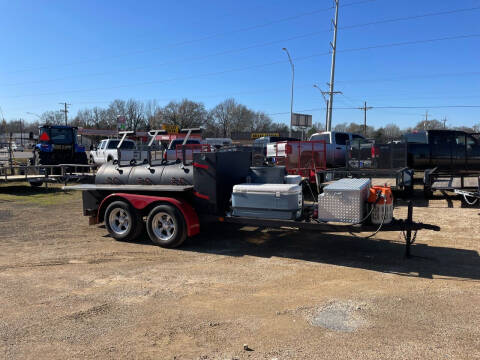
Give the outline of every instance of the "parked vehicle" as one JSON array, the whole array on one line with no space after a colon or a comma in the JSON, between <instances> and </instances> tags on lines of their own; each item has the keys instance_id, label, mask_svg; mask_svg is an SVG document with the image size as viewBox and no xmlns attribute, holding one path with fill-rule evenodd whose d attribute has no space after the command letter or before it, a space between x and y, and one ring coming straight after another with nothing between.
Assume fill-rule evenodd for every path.
<instances>
[{"instance_id":1,"label":"parked vehicle","mask_svg":"<svg viewBox=\"0 0 480 360\"><path fill-rule=\"evenodd\" d=\"M408 167L421 170L434 168L443 169L468 170L480 170L480 139L479 134L470 134L462 131L452 130L430 130L405 134L404 138L408 145L407 149L407 161Z\"/></svg>"},{"instance_id":2,"label":"parked vehicle","mask_svg":"<svg viewBox=\"0 0 480 360\"><path fill-rule=\"evenodd\" d=\"M105 139L100 142L96 148L92 151L90 151L90 163L97 165L101 165L107 162L111 162L118 161L118 153L117 148L120 142L120 139ZM120 150L136 150L136 145L133 140L125 139L121 145ZM145 159L136 159L142 161Z\"/></svg>"},{"instance_id":3,"label":"parked vehicle","mask_svg":"<svg viewBox=\"0 0 480 360\"><path fill-rule=\"evenodd\" d=\"M340 132L332 131L330 132L324 132L312 134L309 140L312 141L317 140L321 140L325 141L326 145L326 155L327 167L343 167L346 165L347 151L347 145L360 139L364 139L364 137L360 135L346 132Z\"/></svg>"},{"instance_id":4,"label":"parked vehicle","mask_svg":"<svg viewBox=\"0 0 480 360\"><path fill-rule=\"evenodd\" d=\"M164 160L174 161L178 159L182 159L183 153L182 147L183 145L184 139L176 139L171 141L164 153ZM202 146L202 141L198 139L192 139L188 138L186 142L185 147L185 152L186 160L192 161L193 157L193 154L199 152L203 150L204 146ZM209 144L204 147L210 149Z\"/></svg>"},{"instance_id":5,"label":"parked vehicle","mask_svg":"<svg viewBox=\"0 0 480 360\"><path fill-rule=\"evenodd\" d=\"M84 146L77 143L77 128L75 127L55 125L47 125L39 127L39 143L35 145L33 152L33 157L31 160L32 165L48 165L71 164L87 164L87 158Z\"/></svg>"},{"instance_id":6,"label":"parked vehicle","mask_svg":"<svg viewBox=\"0 0 480 360\"><path fill-rule=\"evenodd\" d=\"M207 144L214 148L218 149L222 147L232 145L232 139L230 138L205 138L203 141L204 144Z\"/></svg>"}]
</instances>

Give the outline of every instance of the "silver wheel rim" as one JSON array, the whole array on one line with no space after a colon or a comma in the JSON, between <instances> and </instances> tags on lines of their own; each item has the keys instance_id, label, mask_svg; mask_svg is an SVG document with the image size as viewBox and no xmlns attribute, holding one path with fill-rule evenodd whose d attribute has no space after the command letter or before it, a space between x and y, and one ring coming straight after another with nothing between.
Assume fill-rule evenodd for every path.
<instances>
[{"instance_id":1,"label":"silver wheel rim","mask_svg":"<svg viewBox=\"0 0 480 360\"><path fill-rule=\"evenodd\" d=\"M121 208L115 208L110 212L109 219L110 228L111 228L113 232L119 235L122 235L128 232L130 229L132 222L130 215L125 209Z\"/></svg>"},{"instance_id":2,"label":"silver wheel rim","mask_svg":"<svg viewBox=\"0 0 480 360\"><path fill-rule=\"evenodd\" d=\"M168 241L173 238L176 232L175 222L172 216L165 212L159 212L153 217L152 222L152 230L157 238L163 241Z\"/></svg>"}]
</instances>

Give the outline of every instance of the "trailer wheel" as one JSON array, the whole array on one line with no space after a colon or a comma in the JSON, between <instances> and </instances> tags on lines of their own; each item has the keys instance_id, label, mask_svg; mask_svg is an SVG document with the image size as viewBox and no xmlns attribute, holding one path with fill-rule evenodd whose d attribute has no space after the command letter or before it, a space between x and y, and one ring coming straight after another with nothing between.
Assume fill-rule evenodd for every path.
<instances>
[{"instance_id":1,"label":"trailer wheel","mask_svg":"<svg viewBox=\"0 0 480 360\"><path fill-rule=\"evenodd\" d=\"M43 185L43 181L30 181L30 185L33 187L41 187Z\"/></svg>"},{"instance_id":2,"label":"trailer wheel","mask_svg":"<svg viewBox=\"0 0 480 360\"><path fill-rule=\"evenodd\" d=\"M180 246L185 240L187 236L185 221L181 213L176 208L169 205L159 205L151 210L147 220L147 231L152 242L157 245L167 248L174 248Z\"/></svg>"},{"instance_id":3,"label":"trailer wheel","mask_svg":"<svg viewBox=\"0 0 480 360\"><path fill-rule=\"evenodd\" d=\"M134 208L129 204L123 201L115 201L108 206L105 212L105 225L110 235L117 240L122 241L132 241L139 237L144 228L144 223L142 218Z\"/></svg>"}]
</instances>

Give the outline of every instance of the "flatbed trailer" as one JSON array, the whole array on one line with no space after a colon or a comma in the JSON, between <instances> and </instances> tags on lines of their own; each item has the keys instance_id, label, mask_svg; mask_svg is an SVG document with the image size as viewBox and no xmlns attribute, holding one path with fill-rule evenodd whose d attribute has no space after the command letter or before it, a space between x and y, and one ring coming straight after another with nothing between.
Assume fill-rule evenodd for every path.
<instances>
[{"instance_id":1,"label":"flatbed trailer","mask_svg":"<svg viewBox=\"0 0 480 360\"><path fill-rule=\"evenodd\" d=\"M453 169L447 170L436 168L425 170L423 179L424 187L424 193L426 197L431 197L434 191L440 190L441 191L473 191L477 190L479 186L478 184L480 176L480 170L469 170Z\"/></svg>"},{"instance_id":2,"label":"flatbed trailer","mask_svg":"<svg viewBox=\"0 0 480 360\"><path fill-rule=\"evenodd\" d=\"M40 165L10 166L0 167L0 182L8 183L9 182L19 182L23 181L28 182L33 186L40 186L45 183L46 187L48 183L62 183L66 185L69 182L91 181L95 175L92 171L92 165L84 164L61 164L59 165Z\"/></svg>"}]
</instances>

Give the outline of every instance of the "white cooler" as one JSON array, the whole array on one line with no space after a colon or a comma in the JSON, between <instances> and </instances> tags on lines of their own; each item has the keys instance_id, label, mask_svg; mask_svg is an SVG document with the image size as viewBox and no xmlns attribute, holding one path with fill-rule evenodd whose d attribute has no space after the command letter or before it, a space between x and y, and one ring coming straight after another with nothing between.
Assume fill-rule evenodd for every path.
<instances>
[{"instance_id":1,"label":"white cooler","mask_svg":"<svg viewBox=\"0 0 480 360\"><path fill-rule=\"evenodd\" d=\"M271 219L294 220L301 216L303 200L301 186L294 184L258 184L248 183L233 186L232 201L233 216Z\"/></svg>"}]
</instances>

